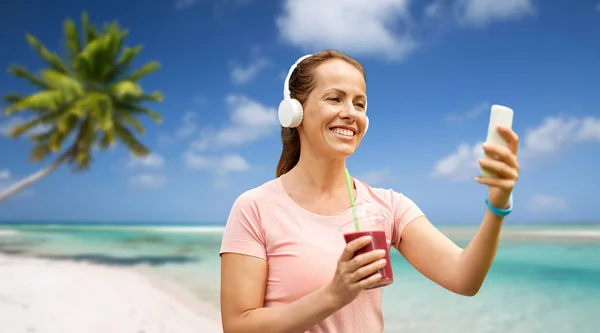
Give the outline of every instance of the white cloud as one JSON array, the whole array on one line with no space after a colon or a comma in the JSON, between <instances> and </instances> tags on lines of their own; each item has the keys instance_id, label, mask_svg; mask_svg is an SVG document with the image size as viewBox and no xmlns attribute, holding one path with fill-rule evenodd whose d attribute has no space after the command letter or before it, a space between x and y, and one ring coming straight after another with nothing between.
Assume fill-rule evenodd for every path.
<instances>
[{"instance_id":1,"label":"white cloud","mask_svg":"<svg viewBox=\"0 0 600 333\"><path fill-rule=\"evenodd\" d=\"M176 140L188 138L194 135L197 131L197 113L193 111L186 111L183 115L180 122L179 126L175 129L174 134L160 133L158 139L159 145L164 146L174 143Z\"/></svg>"},{"instance_id":2,"label":"white cloud","mask_svg":"<svg viewBox=\"0 0 600 333\"><path fill-rule=\"evenodd\" d=\"M477 161L484 156L482 145L482 142L479 142L474 145L463 143L459 145L456 151L452 154L443 158L436 163L432 176L438 178L444 178L455 181L462 181L472 179L479 174L480 167Z\"/></svg>"},{"instance_id":3,"label":"white cloud","mask_svg":"<svg viewBox=\"0 0 600 333\"><path fill-rule=\"evenodd\" d=\"M144 174L139 174L135 176L130 177L129 180L130 184L134 186L153 190L163 188L166 183L166 177L162 175L156 175L148 173L142 173Z\"/></svg>"},{"instance_id":4,"label":"white cloud","mask_svg":"<svg viewBox=\"0 0 600 333\"><path fill-rule=\"evenodd\" d=\"M175 138L186 138L191 136L195 133L196 129L197 114L192 111L188 111L183 115L180 126L176 129L175 134Z\"/></svg>"},{"instance_id":5,"label":"white cloud","mask_svg":"<svg viewBox=\"0 0 600 333\"><path fill-rule=\"evenodd\" d=\"M504 21L521 18L535 14L535 9L531 0L504 0L500 1L496 0L457 0L455 4L455 12L460 23L471 26L484 26L494 21Z\"/></svg>"},{"instance_id":6,"label":"white cloud","mask_svg":"<svg viewBox=\"0 0 600 333\"><path fill-rule=\"evenodd\" d=\"M241 172L250 170L251 167L247 160L237 154L228 154L218 157L210 157L198 154L191 151L187 151L183 155L185 165L189 168L195 170L205 170L224 175L231 172Z\"/></svg>"},{"instance_id":7,"label":"white cloud","mask_svg":"<svg viewBox=\"0 0 600 333\"><path fill-rule=\"evenodd\" d=\"M284 0L283 11L276 19L276 24L281 38L292 45L308 50L332 48L351 53L382 56L386 58L400 60L404 58L417 47L417 43L408 32L407 26L410 25L409 0L379 0L357 1L317 0Z\"/></svg>"},{"instance_id":8,"label":"white cloud","mask_svg":"<svg viewBox=\"0 0 600 333\"><path fill-rule=\"evenodd\" d=\"M464 113L459 114L455 113L450 114L445 117L445 120L451 122L461 122L473 119L485 111L490 109L491 104L487 102L484 102L477 105L468 111Z\"/></svg>"},{"instance_id":9,"label":"white cloud","mask_svg":"<svg viewBox=\"0 0 600 333\"><path fill-rule=\"evenodd\" d=\"M238 84L242 84L247 83L253 79L261 70L265 68L269 65L269 61L264 58L258 58L253 61L245 67L239 66L234 66L231 72L231 78L234 83Z\"/></svg>"},{"instance_id":10,"label":"white cloud","mask_svg":"<svg viewBox=\"0 0 600 333\"><path fill-rule=\"evenodd\" d=\"M238 173L242 172L246 172L252 169L250 163L243 157L237 154L225 154L221 156L209 156L201 155L192 151L186 151L183 155L184 164L190 169L200 171L207 171L213 173L213 186L217 189L223 189L228 187L231 185L228 177L229 174L234 172Z\"/></svg>"},{"instance_id":11,"label":"white cloud","mask_svg":"<svg viewBox=\"0 0 600 333\"><path fill-rule=\"evenodd\" d=\"M202 134L200 138L192 143L192 149L203 150L210 148L218 149L227 147L238 146L253 142L271 134L278 128L279 123L277 117L277 112L275 108L266 106L245 96L239 95L227 95L226 100L227 107L230 111L230 124L216 133L211 133L207 130Z\"/></svg>"},{"instance_id":12,"label":"white cloud","mask_svg":"<svg viewBox=\"0 0 600 333\"><path fill-rule=\"evenodd\" d=\"M576 140L582 142L595 142L600 143L600 118L587 117L581 120L581 125L576 135Z\"/></svg>"},{"instance_id":13,"label":"white cloud","mask_svg":"<svg viewBox=\"0 0 600 333\"><path fill-rule=\"evenodd\" d=\"M547 195L535 194L531 199L527 207L532 211L537 212L553 212L565 210L567 207L566 201L563 199L558 197Z\"/></svg>"},{"instance_id":14,"label":"white cloud","mask_svg":"<svg viewBox=\"0 0 600 333\"><path fill-rule=\"evenodd\" d=\"M127 164L130 167L160 168L163 167L165 163L165 158L160 155L156 153L152 153L142 158L137 158L131 155L127 163Z\"/></svg>"},{"instance_id":15,"label":"white cloud","mask_svg":"<svg viewBox=\"0 0 600 333\"><path fill-rule=\"evenodd\" d=\"M355 176L357 179L362 181L372 186L377 186L383 184L388 183L397 179L397 176L392 172L391 172L389 168L383 168L385 169L373 170L361 173Z\"/></svg>"},{"instance_id":16,"label":"white cloud","mask_svg":"<svg viewBox=\"0 0 600 333\"><path fill-rule=\"evenodd\" d=\"M18 116L13 116L0 124L0 133L4 136L8 137L10 131L15 127L32 119L33 118L25 118ZM37 135L47 131L52 127L49 125L45 125L41 124L43 125L38 125L32 128L24 134L28 135Z\"/></svg>"},{"instance_id":17,"label":"white cloud","mask_svg":"<svg viewBox=\"0 0 600 333\"><path fill-rule=\"evenodd\" d=\"M590 117L581 118L556 116L558 117L546 117L539 126L529 130L521 138L519 157L520 164L523 170L523 161L530 162L532 158L555 156L569 146L573 144L592 143L600 144L600 118ZM466 143L461 143L455 152L443 158L436 163L432 176L458 181L471 179L479 174L480 169L477 160L484 156L480 141L472 146Z\"/></svg>"},{"instance_id":18,"label":"white cloud","mask_svg":"<svg viewBox=\"0 0 600 333\"><path fill-rule=\"evenodd\" d=\"M554 155L560 152L572 144L579 143L600 143L600 118L590 117L581 118L573 117L556 116L554 117L546 117L538 127L528 130L524 138L522 154L527 157L546 155Z\"/></svg>"},{"instance_id":19,"label":"white cloud","mask_svg":"<svg viewBox=\"0 0 600 333\"><path fill-rule=\"evenodd\" d=\"M424 11L425 15L430 18L436 18L440 16L441 14L442 6L442 2L441 0L437 0L437 1L431 3L425 6Z\"/></svg>"},{"instance_id":20,"label":"white cloud","mask_svg":"<svg viewBox=\"0 0 600 333\"><path fill-rule=\"evenodd\" d=\"M6 169L1 169L0 172L0 181L3 180L7 180L11 178L11 175L10 170Z\"/></svg>"}]
</instances>

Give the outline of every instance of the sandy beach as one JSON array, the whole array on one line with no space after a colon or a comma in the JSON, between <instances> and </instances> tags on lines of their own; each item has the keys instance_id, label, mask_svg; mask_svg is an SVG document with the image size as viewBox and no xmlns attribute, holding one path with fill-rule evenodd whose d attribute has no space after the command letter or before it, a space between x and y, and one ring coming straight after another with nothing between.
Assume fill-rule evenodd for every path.
<instances>
[{"instance_id":1,"label":"sandy beach","mask_svg":"<svg viewBox=\"0 0 600 333\"><path fill-rule=\"evenodd\" d=\"M207 333L221 333L222 331L217 313L209 307L184 296L185 292L177 292L176 287L153 277L149 277L132 270L79 263L12 256L0 255L0 321L3 333L37 332L42 333L180 333L200 332Z\"/></svg>"}]
</instances>

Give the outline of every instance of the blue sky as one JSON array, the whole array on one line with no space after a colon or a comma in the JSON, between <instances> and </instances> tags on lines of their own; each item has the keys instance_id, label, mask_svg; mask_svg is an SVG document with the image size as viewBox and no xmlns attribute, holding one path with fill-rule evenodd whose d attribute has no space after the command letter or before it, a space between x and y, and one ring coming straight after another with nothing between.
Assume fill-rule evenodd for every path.
<instances>
[{"instance_id":1,"label":"blue sky","mask_svg":"<svg viewBox=\"0 0 600 333\"><path fill-rule=\"evenodd\" d=\"M600 5L598 1L484 0L378 0L343 2L330 0L276 1L240 0L55 1L9 0L0 12L0 67L19 62L35 72L44 66L25 42L24 33L32 33L53 51L62 49L62 20L71 16L79 23L81 11L86 10L95 24L116 20L130 32L126 45L144 44L138 65L153 59L160 61L163 68L141 82L146 90L160 89L165 95L165 102L153 107L165 117L162 126L146 120L147 132L142 139L154 152L147 160L133 160L122 147L96 154L91 171L74 175L65 166L0 206L0 220L31 220L224 222L236 196L273 178L281 147L275 109L281 98L283 78L290 65L303 54L327 48L339 49L359 59L366 68L371 128L356 154L349 159L350 172L375 186L392 188L409 196L425 211L433 223L479 223L483 214L486 187L474 182L481 141L485 139L490 104L502 104L515 109L514 128L521 137L521 177L515 189L515 209L507 223L597 221L600 151L600 43ZM0 189L46 165L27 162L31 144L25 139L13 140L2 134L29 114L0 118ZM29 86L5 72L0 77L0 93L32 91Z\"/></svg>"}]
</instances>

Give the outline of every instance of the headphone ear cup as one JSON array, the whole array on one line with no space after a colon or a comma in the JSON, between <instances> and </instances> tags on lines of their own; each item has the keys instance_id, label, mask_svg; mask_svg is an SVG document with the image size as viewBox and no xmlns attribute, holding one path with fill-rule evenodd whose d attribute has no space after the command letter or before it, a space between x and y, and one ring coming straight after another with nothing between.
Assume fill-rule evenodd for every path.
<instances>
[{"instance_id":1,"label":"headphone ear cup","mask_svg":"<svg viewBox=\"0 0 600 333\"><path fill-rule=\"evenodd\" d=\"M365 116L366 120L366 123L365 128L363 134L363 138L366 134L369 126L369 117L367 116Z\"/></svg>"},{"instance_id":2,"label":"headphone ear cup","mask_svg":"<svg viewBox=\"0 0 600 333\"><path fill-rule=\"evenodd\" d=\"M303 119L303 108L301 104L298 100L294 99L285 99L280 102L278 109L278 116L281 126L288 128L294 128L300 125Z\"/></svg>"}]
</instances>

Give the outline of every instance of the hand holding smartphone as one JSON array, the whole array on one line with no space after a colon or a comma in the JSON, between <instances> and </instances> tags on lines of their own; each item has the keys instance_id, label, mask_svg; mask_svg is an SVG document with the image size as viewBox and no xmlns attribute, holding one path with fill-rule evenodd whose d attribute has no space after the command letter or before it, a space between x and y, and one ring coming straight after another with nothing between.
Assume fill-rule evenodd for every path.
<instances>
[{"instance_id":1,"label":"hand holding smartphone","mask_svg":"<svg viewBox=\"0 0 600 333\"><path fill-rule=\"evenodd\" d=\"M507 147L507 143L505 139L499 134L497 129L499 125L512 129L513 115L514 113L512 109L504 106L496 105L492 105L491 109L486 142L487 143L498 145L502 146ZM484 168L481 168L481 177L497 177L496 174ZM486 154L487 157L495 159L494 156L489 156Z\"/></svg>"}]
</instances>

